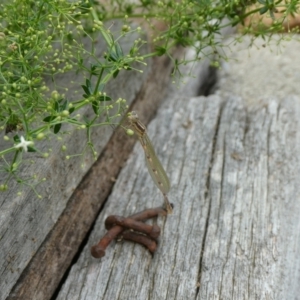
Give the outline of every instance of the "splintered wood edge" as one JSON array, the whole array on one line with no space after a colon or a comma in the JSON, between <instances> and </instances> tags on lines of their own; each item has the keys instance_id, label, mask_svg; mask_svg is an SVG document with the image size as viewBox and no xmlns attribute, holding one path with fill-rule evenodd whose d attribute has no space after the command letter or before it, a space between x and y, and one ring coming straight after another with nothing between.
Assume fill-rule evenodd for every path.
<instances>
[{"instance_id":1,"label":"splintered wood edge","mask_svg":"<svg viewBox=\"0 0 300 300\"><path fill-rule=\"evenodd\" d=\"M119 127L110 139L101 156L81 182L72 195L64 212L61 216L53 229L45 240L41 247L22 274L7 299L49 299L53 294L64 274L70 265L80 246L98 214L102 204L108 196L114 184L114 178L116 178L133 147L135 140L128 138ZM165 88L169 83L172 64L168 58L155 58L153 62L153 66L152 70L140 92L137 96L134 105L130 109L138 110L143 117L144 122L148 123L155 113L164 95Z\"/></svg>"}]
</instances>

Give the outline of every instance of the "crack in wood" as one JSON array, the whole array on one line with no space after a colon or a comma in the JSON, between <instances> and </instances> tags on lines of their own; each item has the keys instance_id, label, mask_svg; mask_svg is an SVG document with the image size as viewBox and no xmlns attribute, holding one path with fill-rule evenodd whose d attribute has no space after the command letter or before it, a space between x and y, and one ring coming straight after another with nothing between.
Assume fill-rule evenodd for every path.
<instances>
[{"instance_id":1,"label":"crack in wood","mask_svg":"<svg viewBox=\"0 0 300 300\"><path fill-rule=\"evenodd\" d=\"M211 200L209 191L210 187L210 180L212 168L214 161L215 155L217 139L220 127L222 113L223 111L223 105L225 104L221 104L216 126L215 130L215 134L213 138L213 141L211 155L209 167L207 174L207 178L205 188L206 190L204 195L204 199L208 201L209 201L209 205L205 224L205 230L203 236L202 242L202 246L200 252L200 260L199 265L198 280L199 286L197 286L195 295L195 299L197 299L200 289L201 279L203 268L203 260L205 248L207 234L208 232L208 228L211 210Z\"/></svg>"},{"instance_id":2,"label":"crack in wood","mask_svg":"<svg viewBox=\"0 0 300 300\"><path fill-rule=\"evenodd\" d=\"M197 96L208 96L213 94L216 88L216 85L218 81L218 72L217 68L210 66L208 68L208 73L205 79L205 80L200 86L197 93Z\"/></svg>"}]
</instances>

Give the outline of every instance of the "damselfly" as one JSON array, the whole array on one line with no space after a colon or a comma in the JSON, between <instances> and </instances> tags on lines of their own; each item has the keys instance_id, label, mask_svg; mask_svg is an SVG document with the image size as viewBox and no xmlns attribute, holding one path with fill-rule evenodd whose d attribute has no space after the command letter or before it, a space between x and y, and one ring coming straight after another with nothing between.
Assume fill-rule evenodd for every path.
<instances>
[{"instance_id":1,"label":"damselfly","mask_svg":"<svg viewBox=\"0 0 300 300\"><path fill-rule=\"evenodd\" d=\"M155 152L151 142L148 136L146 131L146 127L140 121L136 112L133 111L127 115L131 126L134 131L138 137L141 144L143 148L145 153L146 163L150 174L153 180L162 193L164 197L166 209L169 214L172 213L172 206L169 202L167 196L168 191L169 193L170 187L170 183L165 171L160 162Z\"/></svg>"}]
</instances>

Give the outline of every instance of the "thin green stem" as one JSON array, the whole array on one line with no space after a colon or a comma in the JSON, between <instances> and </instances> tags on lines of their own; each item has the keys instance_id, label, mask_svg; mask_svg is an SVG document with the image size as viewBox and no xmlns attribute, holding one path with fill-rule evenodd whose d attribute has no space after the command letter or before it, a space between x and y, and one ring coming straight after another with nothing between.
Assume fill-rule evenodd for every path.
<instances>
[{"instance_id":1,"label":"thin green stem","mask_svg":"<svg viewBox=\"0 0 300 300\"><path fill-rule=\"evenodd\" d=\"M17 151L18 150L14 147L13 147L0 151L0 156L3 156L11 152Z\"/></svg>"}]
</instances>

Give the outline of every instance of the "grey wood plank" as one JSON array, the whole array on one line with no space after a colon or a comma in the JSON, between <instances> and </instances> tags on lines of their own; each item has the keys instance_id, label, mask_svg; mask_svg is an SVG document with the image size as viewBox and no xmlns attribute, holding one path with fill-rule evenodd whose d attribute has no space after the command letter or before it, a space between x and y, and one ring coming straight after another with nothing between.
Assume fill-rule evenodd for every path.
<instances>
[{"instance_id":1,"label":"grey wood plank","mask_svg":"<svg viewBox=\"0 0 300 300\"><path fill-rule=\"evenodd\" d=\"M111 243L104 258L96 260L91 257L89 249L104 233L104 219L111 214L129 215L145 208L162 204L162 199L147 173L141 146L137 145L119 179L109 200L106 204L87 245L78 261L73 267L57 299L297 299L299 292L300 260L298 255L300 246L299 240L300 234L300 187L298 181L300 170L300 125L298 119L300 111L300 98L287 96L283 103L274 98L265 108L247 110L241 99L234 97L227 99L225 103L217 96L185 98L178 93L163 106L158 115L149 127L149 134L170 177L172 188L169 199L175 204L174 214L164 220L161 216L157 222L163 229L158 250L153 257L141 246L125 242Z\"/></svg>"},{"instance_id":2,"label":"grey wood plank","mask_svg":"<svg viewBox=\"0 0 300 300\"><path fill-rule=\"evenodd\" d=\"M172 188L169 199L175 206L174 214L168 217L167 221L160 217L157 222L163 228L163 232L158 250L153 257L141 246L128 243L112 243L102 261L93 259L90 254L89 249L105 232L103 223L105 218L111 214L129 215L145 208L161 205L163 201L146 170L144 158L140 145L137 146L127 165L122 172L112 194L95 226L94 231L78 262L73 268L57 299L172 299L176 297L187 299L195 296L197 285L200 256L205 229L205 219L209 206L205 199L207 180L205 175L209 170L215 132L217 127L221 104L221 100L217 97L211 96L208 101L204 98L186 98L178 91L167 102L159 112L157 118L149 127L149 136L153 138L153 142L171 180Z\"/></svg>"},{"instance_id":3,"label":"grey wood plank","mask_svg":"<svg viewBox=\"0 0 300 300\"><path fill-rule=\"evenodd\" d=\"M288 95L300 95L300 89L299 80L300 76L299 67L300 62L299 51L299 35L290 36L290 35L281 34L279 35L272 35L268 41L264 39L247 35L239 37L240 43L233 42L237 36L231 36L228 40L224 42L229 47L223 49L224 53L229 59L225 61L221 62L221 68L219 71L218 92L221 96L228 95L239 95L248 106L260 103L262 106L268 103L270 97L278 97L279 100L283 99Z\"/></svg>"},{"instance_id":4,"label":"grey wood plank","mask_svg":"<svg viewBox=\"0 0 300 300\"><path fill-rule=\"evenodd\" d=\"M63 143L53 137L49 146L49 141L42 142L36 146L43 152L47 151L51 148L48 159L42 158L40 154L25 153L25 162L21 170L21 177L28 177L36 173L39 179L46 178L46 182L39 185L36 190L44 197L39 201L31 188L23 187L21 196L16 194L20 187L14 180L9 182L9 191L0 194L0 283L0 299L5 299L15 283L59 218L75 188L95 161L90 152L82 159L65 159L66 153L60 150L63 144L68 147L68 154L82 153L87 131L65 126L63 130L68 128L71 132L65 138ZM122 97L127 99L130 104L144 83L151 68L151 62L147 67L143 67L144 73L122 72L107 88L107 93L115 99ZM93 132L93 141L99 156L112 134L111 127L97 127ZM76 91L72 86L72 80L78 88L78 82L83 82L79 76L72 78L66 75L61 77L59 81L62 86L69 86L69 99L73 99ZM128 52L136 36L127 38L122 41L124 53ZM84 109L80 113L87 117L93 115L92 109ZM98 58L104 52L103 46L98 44L97 51ZM145 52L147 47L143 47L140 52ZM89 48L88 41L85 42Z\"/></svg>"},{"instance_id":5,"label":"grey wood plank","mask_svg":"<svg viewBox=\"0 0 300 300\"><path fill-rule=\"evenodd\" d=\"M287 97L285 101L279 105L278 101L272 100L266 108L246 113L241 108L236 113L236 117L228 118L229 114L225 112L220 124L213 166L211 174L210 193L211 208L208 217L208 225L201 271L200 289L197 299L256 299L297 299L299 294L299 287L300 263L298 255L300 245L299 240L300 224L299 220L300 206L299 188L298 179L300 174L299 155L299 125L298 116L300 108L300 99L296 97ZM233 107L226 107L232 111ZM236 122L237 117L240 121Z\"/></svg>"}]
</instances>

